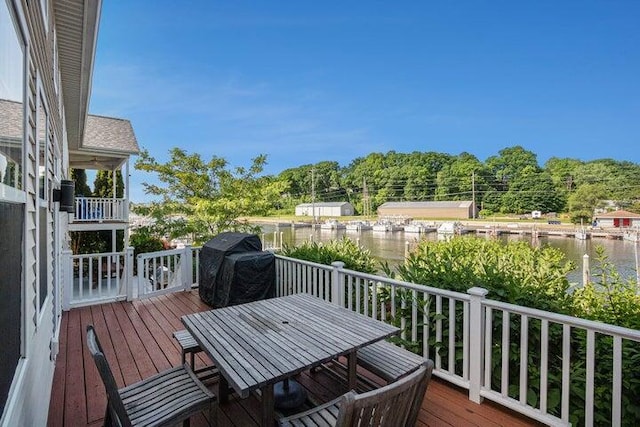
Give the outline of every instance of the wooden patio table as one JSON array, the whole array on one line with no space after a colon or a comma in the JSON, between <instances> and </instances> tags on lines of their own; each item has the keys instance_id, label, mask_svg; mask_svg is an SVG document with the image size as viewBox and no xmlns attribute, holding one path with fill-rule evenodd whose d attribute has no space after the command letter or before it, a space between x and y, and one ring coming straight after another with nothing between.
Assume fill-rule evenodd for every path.
<instances>
[{"instance_id":1,"label":"wooden patio table","mask_svg":"<svg viewBox=\"0 0 640 427\"><path fill-rule=\"evenodd\" d=\"M221 403L227 402L229 385L244 399L253 391L260 390L262 406L261 422L263 426L272 426L274 422L274 384L312 367L340 356L346 356L348 361L348 387L353 390L356 385L356 355L359 348L398 333L398 328L338 306L307 294L291 295L206 311L183 316L182 321L191 334L216 364L220 372L219 399Z\"/></svg>"}]
</instances>

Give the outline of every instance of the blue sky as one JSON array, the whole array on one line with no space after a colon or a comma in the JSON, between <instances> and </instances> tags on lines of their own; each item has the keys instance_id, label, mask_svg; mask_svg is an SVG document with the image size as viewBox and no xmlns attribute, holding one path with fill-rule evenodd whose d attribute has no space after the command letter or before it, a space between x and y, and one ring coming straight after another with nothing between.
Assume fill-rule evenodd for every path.
<instances>
[{"instance_id":1,"label":"blue sky","mask_svg":"<svg viewBox=\"0 0 640 427\"><path fill-rule=\"evenodd\" d=\"M168 150L175 145L208 158L214 154L225 158L234 166L247 166L258 153L268 155L267 173L277 174L284 169L325 160L336 160L342 165L373 152L435 151L456 154L466 151L483 160L508 146L521 145L537 154L541 166L550 156L586 159L611 158L640 163L640 1L480 1L195 1L155 0L151 2L112 0L103 2L90 112L130 119L140 144L159 160L166 160ZM133 201L146 200L139 183L153 178L135 170L131 177Z\"/></svg>"}]
</instances>

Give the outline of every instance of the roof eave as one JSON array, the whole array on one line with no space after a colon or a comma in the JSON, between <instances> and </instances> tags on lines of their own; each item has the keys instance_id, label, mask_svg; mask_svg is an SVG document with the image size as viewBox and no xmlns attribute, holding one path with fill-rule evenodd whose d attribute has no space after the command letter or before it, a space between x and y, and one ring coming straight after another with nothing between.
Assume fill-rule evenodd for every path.
<instances>
[{"instance_id":1,"label":"roof eave","mask_svg":"<svg viewBox=\"0 0 640 427\"><path fill-rule=\"evenodd\" d=\"M54 5L58 45L62 92L67 130L67 139L70 148L80 148L82 143L88 111L92 80L100 15L102 0L56 0Z\"/></svg>"}]
</instances>

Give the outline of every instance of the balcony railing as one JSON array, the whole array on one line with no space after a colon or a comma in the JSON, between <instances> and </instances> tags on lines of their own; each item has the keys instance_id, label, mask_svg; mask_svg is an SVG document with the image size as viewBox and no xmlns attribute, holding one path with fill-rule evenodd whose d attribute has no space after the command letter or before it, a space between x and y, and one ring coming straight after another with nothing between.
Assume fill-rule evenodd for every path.
<instances>
[{"instance_id":1,"label":"balcony railing","mask_svg":"<svg viewBox=\"0 0 640 427\"><path fill-rule=\"evenodd\" d=\"M86 222L95 222L112 221L124 222L128 221L128 200L121 198L117 198L75 197L75 210L73 222L79 223Z\"/></svg>"},{"instance_id":2,"label":"balcony railing","mask_svg":"<svg viewBox=\"0 0 640 427\"><path fill-rule=\"evenodd\" d=\"M396 343L435 361L434 375L468 390L470 400L477 402L487 399L549 425L570 425L576 409L571 400L577 395L585 407L581 417L587 426L598 425L604 418L612 425L622 425L623 402L628 401L623 385L636 380L635 370L624 371L622 367L629 364L630 347L640 347L640 331L500 302L485 298L487 291L481 288L473 288L464 294L344 269L340 261L329 266L276 255L276 294L280 296L302 292L309 293L376 319L396 324L403 330ZM110 298L134 298L187 289L198 284L198 248L186 248L139 255L134 278L132 247L124 253L74 256L68 256L66 285L71 287L72 303L66 307L104 302L109 289L119 289ZM596 390L610 392L611 410L606 414L596 414ZM117 266L122 259L125 280L118 281L118 266L114 278L110 268L106 275L104 265L112 264L115 257ZM604 369L612 371L605 384L595 375ZM89 286L96 281L95 277L99 278L97 287Z\"/></svg>"}]
</instances>

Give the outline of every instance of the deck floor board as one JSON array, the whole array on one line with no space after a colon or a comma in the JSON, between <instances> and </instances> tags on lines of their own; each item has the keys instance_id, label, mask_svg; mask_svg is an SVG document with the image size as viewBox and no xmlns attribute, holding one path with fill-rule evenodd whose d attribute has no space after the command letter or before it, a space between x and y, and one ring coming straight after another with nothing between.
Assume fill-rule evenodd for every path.
<instances>
[{"instance_id":1,"label":"deck floor board","mask_svg":"<svg viewBox=\"0 0 640 427\"><path fill-rule=\"evenodd\" d=\"M210 309L198 297L197 291L165 295L132 302L118 302L76 309L64 313L61 325L60 351L57 359L49 411L48 425L52 427L73 426L100 426L106 403L105 392L92 359L86 347L85 326L92 322L101 341L119 387L131 384L180 363L180 349L172 336L173 332L184 328L180 319L181 315ZM421 427L474 426L530 426L539 424L491 403L476 404L468 400L466 392L434 377L430 385L419 415L417 425ZM257 426L260 418L260 403L255 395L243 400L232 394L229 402L221 406L219 415L222 426ZM297 378L315 401L320 402L335 398L344 392L345 385L322 369L319 373L304 372ZM208 421L203 413L192 418L193 427L208 426ZM199 355L197 359L198 367L208 362L206 356ZM217 393L217 383L209 384ZM367 373L369 377L375 380L375 376Z\"/></svg>"}]
</instances>

